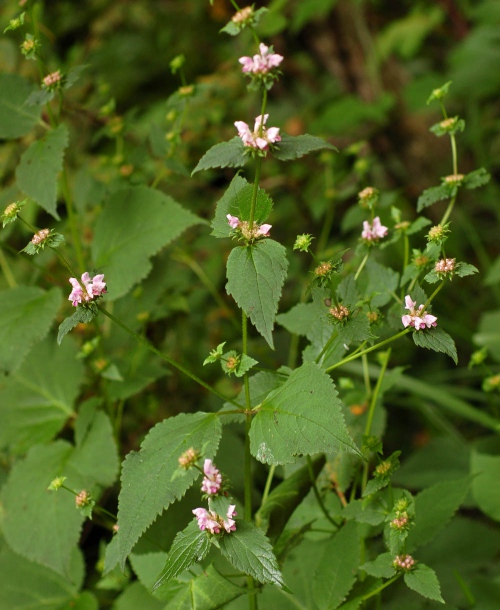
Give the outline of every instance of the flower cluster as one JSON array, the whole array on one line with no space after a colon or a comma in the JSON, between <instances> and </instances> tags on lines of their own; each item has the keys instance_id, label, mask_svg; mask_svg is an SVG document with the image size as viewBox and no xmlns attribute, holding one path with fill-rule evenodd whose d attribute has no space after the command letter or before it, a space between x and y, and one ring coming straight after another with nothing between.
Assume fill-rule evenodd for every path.
<instances>
[{"instance_id":1,"label":"flower cluster","mask_svg":"<svg viewBox=\"0 0 500 610\"><path fill-rule=\"evenodd\" d=\"M437 261L434 269L435 273L439 276L445 276L453 274L454 270L455 270L456 260L454 257L449 259L442 259Z\"/></svg>"},{"instance_id":2,"label":"flower cluster","mask_svg":"<svg viewBox=\"0 0 500 610\"><path fill-rule=\"evenodd\" d=\"M415 566L415 561L411 555L397 555L393 562L393 566L397 569L406 571L410 571Z\"/></svg>"},{"instance_id":3,"label":"flower cluster","mask_svg":"<svg viewBox=\"0 0 500 610\"><path fill-rule=\"evenodd\" d=\"M178 459L179 466L186 470L190 469L194 465L195 465L198 460L200 456L199 452L192 447L191 447L181 454L181 455Z\"/></svg>"},{"instance_id":4,"label":"flower cluster","mask_svg":"<svg viewBox=\"0 0 500 610\"><path fill-rule=\"evenodd\" d=\"M424 305L422 303L416 310L416 301L412 301L410 295L405 296L405 309L409 310L410 313L402 316L402 322L405 327L409 326L414 327L416 331L437 326L437 317L427 313L424 309Z\"/></svg>"},{"instance_id":5,"label":"flower cluster","mask_svg":"<svg viewBox=\"0 0 500 610\"><path fill-rule=\"evenodd\" d=\"M266 124L269 114L259 115L255 120L254 129L253 133L244 121L236 121L234 124L238 131L238 135L245 146L254 149L264 151L268 150L269 145L281 141L281 137L279 134L280 129L276 127L265 128L264 125Z\"/></svg>"},{"instance_id":6,"label":"flower cluster","mask_svg":"<svg viewBox=\"0 0 500 610\"><path fill-rule=\"evenodd\" d=\"M248 73L252 75L266 75L275 68L277 68L284 59L281 55L273 53L269 49L264 43L260 43L259 47L260 53L255 55L252 57L244 56L239 59L239 63L243 65L242 69L243 73Z\"/></svg>"},{"instance_id":7,"label":"flower cluster","mask_svg":"<svg viewBox=\"0 0 500 610\"><path fill-rule=\"evenodd\" d=\"M211 459L205 459L203 470L205 475L203 479L201 487L201 491L208 495L214 495L218 493L221 488L222 484L222 476L219 470L216 468Z\"/></svg>"},{"instance_id":8,"label":"flower cluster","mask_svg":"<svg viewBox=\"0 0 500 610\"><path fill-rule=\"evenodd\" d=\"M50 229L46 228L35 233L31 241L31 243L35 245L39 245L44 241L46 240L50 233Z\"/></svg>"},{"instance_id":9,"label":"flower cluster","mask_svg":"<svg viewBox=\"0 0 500 610\"><path fill-rule=\"evenodd\" d=\"M84 272L81 277L81 282L74 278L68 278L73 288L71 293L68 298L76 308L80 303L90 301L94 299L94 297L99 297L106 292L106 284L104 281L104 274L99 274L91 278L89 272Z\"/></svg>"},{"instance_id":10,"label":"flower cluster","mask_svg":"<svg viewBox=\"0 0 500 610\"><path fill-rule=\"evenodd\" d=\"M350 313L348 308L343 305L340 304L337 306L329 309L329 313L334 319L334 321L338 322L343 321L348 317Z\"/></svg>"},{"instance_id":11,"label":"flower cluster","mask_svg":"<svg viewBox=\"0 0 500 610\"><path fill-rule=\"evenodd\" d=\"M365 240L369 242L373 242L385 237L388 232L388 228L380 223L380 219L377 215L373 220L373 223L371 224L367 221L363 221L363 230L361 236Z\"/></svg>"},{"instance_id":12,"label":"flower cluster","mask_svg":"<svg viewBox=\"0 0 500 610\"><path fill-rule=\"evenodd\" d=\"M269 237L269 232L272 227L270 224L257 225L255 222L250 230L250 225L248 221L241 221L238 217L227 214L228 223L231 228L240 232L243 238L249 241L264 237Z\"/></svg>"},{"instance_id":13,"label":"flower cluster","mask_svg":"<svg viewBox=\"0 0 500 610\"><path fill-rule=\"evenodd\" d=\"M236 530L236 524L233 518L237 513L235 511L235 505L229 505L225 519L212 510L207 510L203 508L197 508L192 511L196 517L200 530L206 530L213 534L219 534L223 529L228 533Z\"/></svg>"},{"instance_id":14,"label":"flower cluster","mask_svg":"<svg viewBox=\"0 0 500 610\"><path fill-rule=\"evenodd\" d=\"M58 70L49 74L43 78L43 87L50 90L55 88L61 83L62 77L60 70Z\"/></svg>"}]
</instances>

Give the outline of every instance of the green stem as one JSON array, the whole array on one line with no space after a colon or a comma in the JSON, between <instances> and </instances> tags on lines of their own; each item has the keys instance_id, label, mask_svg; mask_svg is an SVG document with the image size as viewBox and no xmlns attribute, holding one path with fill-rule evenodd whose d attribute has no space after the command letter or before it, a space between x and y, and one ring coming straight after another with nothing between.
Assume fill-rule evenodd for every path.
<instances>
[{"instance_id":1,"label":"green stem","mask_svg":"<svg viewBox=\"0 0 500 610\"><path fill-rule=\"evenodd\" d=\"M0 266L7 282L9 288L14 288L18 285L10 268L8 261L2 248L0 243Z\"/></svg>"},{"instance_id":2,"label":"green stem","mask_svg":"<svg viewBox=\"0 0 500 610\"><path fill-rule=\"evenodd\" d=\"M363 373L364 380L366 392L367 392L367 396L370 396L371 392L371 385L369 375L368 364L368 360L366 355L365 353L362 357Z\"/></svg>"},{"instance_id":3,"label":"green stem","mask_svg":"<svg viewBox=\"0 0 500 610\"><path fill-rule=\"evenodd\" d=\"M424 312L445 284L446 280L443 280L441 284L439 285L428 299L424 306Z\"/></svg>"},{"instance_id":4,"label":"green stem","mask_svg":"<svg viewBox=\"0 0 500 610\"><path fill-rule=\"evenodd\" d=\"M139 342L146 346L149 350L172 366L180 371L207 390L217 396L224 401L236 406L241 411L244 407L234 400L224 395L214 388L209 385L182 365L171 358L166 354L157 349L146 339L136 333L115 316L98 304L97 305L98 310L109 318L119 326L126 332L135 338Z\"/></svg>"},{"instance_id":5,"label":"green stem","mask_svg":"<svg viewBox=\"0 0 500 610\"><path fill-rule=\"evenodd\" d=\"M319 505L321 510L329 522L333 524L336 529L338 529L338 525L333 519L328 512L321 496L317 487L316 480L313 469L311 457L308 454L306 457L308 469L309 474L314 494Z\"/></svg>"},{"instance_id":6,"label":"green stem","mask_svg":"<svg viewBox=\"0 0 500 610\"><path fill-rule=\"evenodd\" d=\"M323 356L328 348L329 348L335 338L336 339L338 336L338 331L334 330L331 336L325 344L318 356L316 358L314 363L319 364Z\"/></svg>"},{"instance_id":7,"label":"green stem","mask_svg":"<svg viewBox=\"0 0 500 610\"><path fill-rule=\"evenodd\" d=\"M368 251L362 261L354 277L355 282L358 278L368 259L369 255L369 251Z\"/></svg>"},{"instance_id":8,"label":"green stem","mask_svg":"<svg viewBox=\"0 0 500 610\"><path fill-rule=\"evenodd\" d=\"M259 186L260 176L262 161L262 157L257 157L256 163L254 183L253 187L250 212L249 225L250 233L253 228L257 198Z\"/></svg>"},{"instance_id":9,"label":"green stem","mask_svg":"<svg viewBox=\"0 0 500 610\"><path fill-rule=\"evenodd\" d=\"M358 353L345 358L339 362L327 368L325 372L329 372L353 360L358 358L363 355L371 352L383 346L388 344L397 339L409 333L413 329L409 327L393 336Z\"/></svg>"},{"instance_id":10,"label":"green stem","mask_svg":"<svg viewBox=\"0 0 500 610\"><path fill-rule=\"evenodd\" d=\"M85 270L85 266L83 254L83 250L79 232L70 189L69 188L67 173L66 169L63 169L61 181L62 190L65 201L71 232L75 249L78 266L82 274Z\"/></svg>"},{"instance_id":11,"label":"green stem","mask_svg":"<svg viewBox=\"0 0 500 610\"><path fill-rule=\"evenodd\" d=\"M261 506L265 504L266 501L269 494L270 489L274 475L276 466L274 464L270 467L269 471L264 490L261 503Z\"/></svg>"},{"instance_id":12,"label":"green stem","mask_svg":"<svg viewBox=\"0 0 500 610\"><path fill-rule=\"evenodd\" d=\"M400 577L400 574L396 574L396 575L384 583L374 590L362 597L362 600L365 601L381 592L384 589L389 586L394 582Z\"/></svg>"}]
</instances>

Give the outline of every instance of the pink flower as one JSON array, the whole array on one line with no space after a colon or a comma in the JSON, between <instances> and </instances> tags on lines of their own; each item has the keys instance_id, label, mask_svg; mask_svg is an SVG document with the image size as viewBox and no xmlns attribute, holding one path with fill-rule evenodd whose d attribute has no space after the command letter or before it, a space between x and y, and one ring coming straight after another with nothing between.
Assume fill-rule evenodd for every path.
<instances>
[{"instance_id":1,"label":"pink flower","mask_svg":"<svg viewBox=\"0 0 500 610\"><path fill-rule=\"evenodd\" d=\"M226 514L227 519L223 520L223 525L227 533L229 533L236 530L236 526L235 521L231 518L233 517L237 514L234 510L236 506L231 504L228 508L227 515Z\"/></svg>"},{"instance_id":2,"label":"pink flower","mask_svg":"<svg viewBox=\"0 0 500 610\"><path fill-rule=\"evenodd\" d=\"M249 221L240 221L237 217L227 214L228 224L233 229L238 229L240 233L245 239L249 240L253 240L262 237L269 237L269 232L273 225L265 224L259 225L255 223L250 231Z\"/></svg>"},{"instance_id":3,"label":"pink flower","mask_svg":"<svg viewBox=\"0 0 500 610\"><path fill-rule=\"evenodd\" d=\"M417 330L434 327L437 327L437 317L434 316L424 311L424 304L420 305L416 310L416 301L412 301L411 297L408 294L405 298L405 308L411 312L402 316L402 322L405 328L409 326L413 327Z\"/></svg>"},{"instance_id":4,"label":"pink flower","mask_svg":"<svg viewBox=\"0 0 500 610\"><path fill-rule=\"evenodd\" d=\"M45 88L49 88L53 87L58 84L61 80L62 76L61 75L60 70L58 70L54 72L49 74L43 78L43 84Z\"/></svg>"},{"instance_id":5,"label":"pink flower","mask_svg":"<svg viewBox=\"0 0 500 610\"><path fill-rule=\"evenodd\" d=\"M378 216L373 219L373 223L372 225L367 221L363 221L363 230L361 236L364 239L368 241L376 241L386 236L388 232L388 228L382 225Z\"/></svg>"},{"instance_id":6,"label":"pink flower","mask_svg":"<svg viewBox=\"0 0 500 610\"><path fill-rule=\"evenodd\" d=\"M72 305L76 307L84 301L88 301L100 296L106 292L106 284L104 281L104 274L99 274L91 278L89 273L87 272L82 274L80 283L76 278L68 278L73 288L71 293L68 298L72 303Z\"/></svg>"},{"instance_id":7,"label":"pink flower","mask_svg":"<svg viewBox=\"0 0 500 610\"><path fill-rule=\"evenodd\" d=\"M218 520L218 515L213 511L208 511L203 508L197 508L192 511L195 515L197 519L199 528L203 531L206 529L212 534L216 534L220 533L221 529L221 525Z\"/></svg>"},{"instance_id":8,"label":"pink flower","mask_svg":"<svg viewBox=\"0 0 500 610\"><path fill-rule=\"evenodd\" d=\"M226 218L228 219L228 223L231 228L234 229L238 228L240 221L238 218L238 217L227 214Z\"/></svg>"},{"instance_id":9,"label":"pink flower","mask_svg":"<svg viewBox=\"0 0 500 610\"><path fill-rule=\"evenodd\" d=\"M222 477L220 471L218 470L210 459L206 459L204 463L204 468L203 468L205 476L202 482L201 491L209 495L214 495L218 493L221 487L222 483Z\"/></svg>"},{"instance_id":10,"label":"pink flower","mask_svg":"<svg viewBox=\"0 0 500 610\"><path fill-rule=\"evenodd\" d=\"M244 145L256 149L263 150L267 150L270 143L273 143L281 141L281 137L279 134L280 129L275 127L267 129L264 126L267 121L269 115L267 114L263 116L259 115L255 120L254 131L251 133L249 126L242 121L237 121L233 124L237 127L239 137L242 139Z\"/></svg>"},{"instance_id":11,"label":"pink flower","mask_svg":"<svg viewBox=\"0 0 500 610\"><path fill-rule=\"evenodd\" d=\"M240 58L238 63L242 64L242 71L245 73L250 73L256 75L265 75L280 65L283 60L283 56L279 55L280 54L269 53L269 47L262 43L259 46L260 54L257 54L252 57L245 56Z\"/></svg>"},{"instance_id":12,"label":"pink flower","mask_svg":"<svg viewBox=\"0 0 500 610\"><path fill-rule=\"evenodd\" d=\"M268 224L264 224L260 226L257 231L257 234L262 236L267 237L269 236L269 232L272 227L272 225Z\"/></svg>"}]
</instances>

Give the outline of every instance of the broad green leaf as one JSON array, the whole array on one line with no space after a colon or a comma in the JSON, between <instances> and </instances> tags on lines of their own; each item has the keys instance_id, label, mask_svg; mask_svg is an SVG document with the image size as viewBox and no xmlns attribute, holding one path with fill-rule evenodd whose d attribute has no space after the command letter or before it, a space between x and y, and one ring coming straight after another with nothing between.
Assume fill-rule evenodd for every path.
<instances>
[{"instance_id":1,"label":"broad green leaf","mask_svg":"<svg viewBox=\"0 0 500 610\"><path fill-rule=\"evenodd\" d=\"M480 440L472 450L470 467L472 475L475 475L472 481L472 492L474 499L481 510L491 518L500 521L500 487L498 483L500 479L500 453L498 447L498 438L497 436Z\"/></svg>"},{"instance_id":2,"label":"broad green leaf","mask_svg":"<svg viewBox=\"0 0 500 610\"><path fill-rule=\"evenodd\" d=\"M68 131L66 125L62 124L47 133L43 138L32 143L22 156L16 171L16 181L20 190L30 197L57 220L60 218L57 212L57 188L58 176L63 168L63 161L64 151L68 144Z\"/></svg>"},{"instance_id":3,"label":"broad green leaf","mask_svg":"<svg viewBox=\"0 0 500 610\"><path fill-rule=\"evenodd\" d=\"M135 581L125 588L125 589L116 600L111 608L114 610L165 610L165 602L154 598L144 586L137 581Z\"/></svg>"},{"instance_id":4,"label":"broad green leaf","mask_svg":"<svg viewBox=\"0 0 500 610\"><path fill-rule=\"evenodd\" d=\"M31 93L33 87L27 80L16 74L0 74L0 139L6 139L17 138L23 136L33 128L40 118L41 106L28 106L24 104Z\"/></svg>"},{"instance_id":5,"label":"broad green leaf","mask_svg":"<svg viewBox=\"0 0 500 610\"><path fill-rule=\"evenodd\" d=\"M273 584L281 588L286 589L279 567L270 542L263 532L250 523L238 520L236 524L237 529L229 534L223 536L218 540L222 554L236 569L254 577L258 582Z\"/></svg>"},{"instance_id":6,"label":"broad green leaf","mask_svg":"<svg viewBox=\"0 0 500 610\"><path fill-rule=\"evenodd\" d=\"M424 597L440 602L445 603L441 596L441 592L439 582L435 572L429 567L424 564L418 563L415 568L404 575L405 584L411 589L415 591Z\"/></svg>"},{"instance_id":7,"label":"broad green leaf","mask_svg":"<svg viewBox=\"0 0 500 610\"><path fill-rule=\"evenodd\" d=\"M81 362L76 359L77 349L74 343L69 341L59 349L52 339L48 339L36 346L20 368L4 386L0 386L0 447L8 447L16 453L22 453L35 444L46 442L52 439L62 427L68 418L75 416L74 403L83 379L83 367Z\"/></svg>"},{"instance_id":8,"label":"broad green leaf","mask_svg":"<svg viewBox=\"0 0 500 610\"><path fill-rule=\"evenodd\" d=\"M3 488L1 497L5 512L2 526L4 535L11 548L24 557L51 568L60 574L66 574L70 568L71 554L78 541L83 518L75 506L75 496L63 489L53 492L46 491L50 482L58 476L66 476L65 485L77 491L87 489L97 498L99 486L110 485L115 480L118 464L117 452L110 423L106 415L99 411L94 417L80 443L75 447L65 441L57 441L49 445L32 447L24 460L17 462Z\"/></svg>"},{"instance_id":9,"label":"broad green leaf","mask_svg":"<svg viewBox=\"0 0 500 610\"><path fill-rule=\"evenodd\" d=\"M246 590L234 584L224 577L211 565L201 574L190 580L184 588L173 599L169 600L168 607L169 610L212 610L225 607L231 601L245 594Z\"/></svg>"},{"instance_id":10,"label":"broad green leaf","mask_svg":"<svg viewBox=\"0 0 500 610\"><path fill-rule=\"evenodd\" d=\"M288 312L276 315L276 321L287 330L291 333L306 336L310 331L313 324L318 316L316 306L312 303L299 303L293 307Z\"/></svg>"},{"instance_id":11,"label":"broad green leaf","mask_svg":"<svg viewBox=\"0 0 500 610\"><path fill-rule=\"evenodd\" d=\"M267 535L273 542L280 536L293 512L307 495L312 487L311 475L309 465L306 465L296 471L276 487L274 488L260 508L256 515L256 523L266 531ZM321 455L313 460L311 468L314 478L316 478L321 471L325 463L325 456ZM268 527L262 527L264 524Z\"/></svg>"},{"instance_id":12,"label":"broad green leaf","mask_svg":"<svg viewBox=\"0 0 500 610\"><path fill-rule=\"evenodd\" d=\"M62 339L74 328L81 323L89 323L95 318L98 312L96 308L78 306L73 314L63 320L58 329L57 342L60 346Z\"/></svg>"},{"instance_id":13,"label":"broad green leaf","mask_svg":"<svg viewBox=\"0 0 500 610\"><path fill-rule=\"evenodd\" d=\"M389 553L381 553L375 560L365 563L359 568L372 576L379 578L390 578L395 575L396 571L393 565L394 557Z\"/></svg>"},{"instance_id":14,"label":"broad green leaf","mask_svg":"<svg viewBox=\"0 0 500 610\"><path fill-rule=\"evenodd\" d=\"M316 603L321 610L335 610L345 599L355 582L357 569L359 565L361 546L357 523L352 521L346 523L335 536L329 540L323 550L318 563L318 567L314 575L313 588L313 596Z\"/></svg>"},{"instance_id":15,"label":"broad green leaf","mask_svg":"<svg viewBox=\"0 0 500 610\"><path fill-rule=\"evenodd\" d=\"M104 271L109 292L107 298L116 299L124 295L138 282L142 280L150 273L152 266L150 258L157 253L189 227L204 221L183 208L170 197L156 190L143 186L127 188L114 193L106 204L102 213L97 220L92 248L92 253L96 266Z\"/></svg>"},{"instance_id":16,"label":"broad green leaf","mask_svg":"<svg viewBox=\"0 0 500 610\"><path fill-rule=\"evenodd\" d=\"M352 519L360 523L367 523L371 525L379 525L385 520L386 515L379 505L371 502L369 498L362 500L353 500L349 502L342 512L342 517L346 519Z\"/></svg>"},{"instance_id":17,"label":"broad green leaf","mask_svg":"<svg viewBox=\"0 0 500 610\"><path fill-rule=\"evenodd\" d=\"M412 334L414 343L418 346L438 352L442 352L451 357L456 365L458 362L458 358L454 341L450 335L449 335L439 327L415 331Z\"/></svg>"},{"instance_id":18,"label":"broad green leaf","mask_svg":"<svg viewBox=\"0 0 500 610\"><path fill-rule=\"evenodd\" d=\"M202 560L207 554L211 545L209 534L205 531L200 530L197 521L193 520L183 531L179 532L174 540L168 555L165 566L157 578L153 587L153 591L159 588L173 579L182 572L188 569L195 563Z\"/></svg>"},{"instance_id":19,"label":"broad green leaf","mask_svg":"<svg viewBox=\"0 0 500 610\"><path fill-rule=\"evenodd\" d=\"M23 610L43 608L45 610L59 610L71 607L77 596L77 586L67 575L63 576L48 568L32 562L16 554L5 546L0 553L0 572L2 576L2 586L0 586L0 608L7 610Z\"/></svg>"},{"instance_id":20,"label":"broad green leaf","mask_svg":"<svg viewBox=\"0 0 500 610\"><path fill-rule=\"evenodd\" d=\"M342 412L341 402L331 378L314 363L309 362L294 371L283 386L271 392L264 401L253 420L250 432L252 454L261 462L271 464L283 464L293 462L298 455L321 453L351 452L360 455L347 430Z\"/></svg>"},{"instance_id":21,"label":"broad green leaf","mask_svg":"<svg viewBox=\"0 0 500 610\"><path fill-rule=\"evenodd\" d=\"M250 218L251 204L254 186L241 177L236 174L222 198L218 201L214 218L212 222L212 235L219 238L229 237L232 231L228 224L227 213L237 217L242 221L248 221ZM259 225L266 221L273 208L273 203L269 196L260 188L257 193L254 220Z\"/></svg>"},{"instance_id":22,"label":"broad green leaf","mask_svg":"<svg viewBox=\"0 0 500 610\"><path fill-rule=\"evenodd\" d=\"M392 269L369 259L364 271L360 279L364 289L364 293L368 295L373 295L371 301L371 305L375 307L381 307L387 304L392 298L392 293L396 291L399 283L399 274Z\"/></svg>"},{"instance_id":23,"label":"broad green leaf","mask_svg":"<svg viewBox=\"0 0 500 610\"><path fill-rule=\"evenodd\" d=\"M230 140L217 144L210 148L202 157L193 171L192 175L199 171L214 168L237 167L242 167L248 161L249 156L245 154L246 150L240 137L236 136Z\"/></svg>"},{"instance_id":24,"label":"broad green leaf","mask_svg":"<svg viewBox=\"0 0 500 610\"><path fill-rule=\"evenodd\" d=\"M485 168L480 168L473 171L466 175L464 181L465 187L468 189L473 189L477 188L486 184L490 181L491 175L487 172Z\"/></svg>"},{"instance_id":25,"label":"broad green leaf","mask_svg":"<svg viewBox=\"0 0 500 610\"><path fill-rule=\"evenodd\" d=\"M60 306L61 294L59 290L55 288L47 291L34 287L20 286L0 292L0 370L11 373L17 370L33 345L43 339L48 332Z\"/></svg>"},{"instance_id":26,"label":"broad green leaf","mask_svg":"<svg viewBox=\"0 0 500 610\"><path fill-rule=\"evenodd\" d=\"M234 298L237 304L246 314L259 332L266 340L270 347L274 349L272 334L276 314L283 284L287 275L288 262L286 258L286 249L280 244L270 239L264 239L251 246L238 246L231 251L227 263L227 279L226 292Z\"/></svg>"},{"instance_id":27,"label":"broad green leaf","mask_svg":"<svg viewBox=\"0 0 500 610\"><path fill-rule=\"evenodd\" d=\"M199 413L193 414L182 414L165 420L154 427L144 439L139 452L132 452L127 455L122 467L122 489L120 493L118 517L119 531L116 535L121 565L123 566L128 555L141 535L157 516L175 500L180 499L200 474L195 468L185 471L179 468L178 459L182 453L191 447L203 453L204 457L212 458L217 450L221 434L220 418L213 414ZM107 562L106 569L111 566Z\"/></svg>"},{"instance_id":28,"label":"broad green leaf","mask_svg":"<svg viewBox=\"0 0 500 610\"><path fill-rule=\"evenodd\" d=\"M283 133L281 141L273 146L273 156L277 159L284 161L294 160L312 152L325 149L337 151L336 147L332 145L322 138L305 134L297 136L290 136Z\"/></svg>"},{"instance_id":29,"label":"broad green leaf","mask_svg":"<svg viewBox=\"0 0 500 610\"><path fill-rule=\"evenodd\" d=\"M257 373L249 378L251 407L254 407L260 404L267 396L270 392L284 383L285 377L274 373L261 371ZM241 414L224 415L224 423L233 422L245 422L245 416L242 412ZM235 400L240 404L245 405L245 390L243 387ZM234 405L228 402L223 405L221 411L234 410Z\"/></svg>"},{"instance_id":30,"label":"broad green leaf","mask_svg":"<svg viewBox=\"0 0 500 610\"><path fill-rule=\"evenodd\" d=\"M99 602L95 595L89 591L82 591L78 596L76 600L70 604L71 610L99 610Z\"/></svg>"},{"instance_id":31,"label":"broad green leaf","mask_svg":"<svg viewBox=\"0 0 500 610\"><path fill-rule=\"evenodd\" d=\"M437 202L450 197L450 188L446 185L441 185L439 186L430 188L425 190L419 198L417 204L417 212L421 212L425 208L430 206Z\"/></svg>"},{"instance_id":32,"label":"broad green leaf","mask_svg":"<svg viewBox=\"0 0 500 610\"><path fill-rule=\"evenodd\" d=\"M422 491L415 498L415 526L410 530L407 541L407 547L409 552L420 546L430 542L443 527L447 525L464 500L470 485L470 478L463 478L450 481L444 481Z\"/></svg>"}]
</instances>

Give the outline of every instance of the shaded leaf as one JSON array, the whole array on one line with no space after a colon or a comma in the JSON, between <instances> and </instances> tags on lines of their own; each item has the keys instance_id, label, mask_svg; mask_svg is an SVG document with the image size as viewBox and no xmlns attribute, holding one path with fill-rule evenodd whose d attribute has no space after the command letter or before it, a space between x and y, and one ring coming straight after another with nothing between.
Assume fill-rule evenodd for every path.
<instances>
[{"instance_id":1,"label":"shaded leaf","mask_svg":"<svg viewBox=\"0 0 500 610\"><path fill-rule=\"evenodd\" d=\"M445 603L441 595L439 582L435 572L429 567L423 564L418 563L415 568L409 572L405 573L404 578L405 584L411 589L415 591L424 597L440 602Z\"/></svg>"},{"instance_id":2,"label":"shaded leaf","mask_svg":"<svg viewBox=\"0 0 500 610\"><path fill-rule=\"evenodd\" d=\"M237 167L242 167L248 161L249 156L245 154L247 149L238 135L228 141L216 144L207 151L200 160L191 175L199 171L214 168Z\"/></svg>"},{"instance_id":3,"label":"shaded leaf","mask_svg":"<svg viewBox=\"0 0 500 610\"><path fill-rule=\"evenodd\" d=\"M27 106L25 103L33 88L32 84L17 74L0 74L0 139L6 139L17 138L25 135L33 128L40 118L41 110L41 106Z\"/></svg>"},{"instance_id":4,"label":"shaded leaf","mask_svg":"<svg viewBox=\"0 0 500 610\"><path fill-rule=\"evenodd\" d=\"M282 161L294 160L312 152L325 149L337 151L336 147L332 145L322 138L305 134L297 136L292 136L283 134L281 141L273 145L272 153L275 158Z\"/></svg>"},{"instance_id":5,"label":"shaded leaf","mask_svg":"<svg viewBox=\"0 0 500 610\"><path fill-rule=\"evenodd\" d=\"M451 357L456 365L458 362L458 358L454 341L448 334L439 327L415 331L412 334L414 343L418 346L438 352L442 352Z\"/></svg>"}]
</instances>

